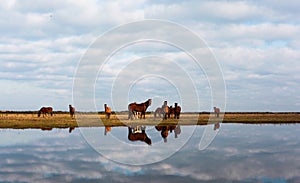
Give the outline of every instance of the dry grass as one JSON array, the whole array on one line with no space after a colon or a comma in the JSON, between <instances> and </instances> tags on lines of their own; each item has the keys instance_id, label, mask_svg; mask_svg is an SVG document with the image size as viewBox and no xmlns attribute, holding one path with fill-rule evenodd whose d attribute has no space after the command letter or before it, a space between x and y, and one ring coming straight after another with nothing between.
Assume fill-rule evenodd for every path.
<instances>
[{"instance_id":1,"label":"dry grass","mask_svg":"<svg viewBox=\"0 0 300 183\"><path fill-rule=\"evenodd\" d=\"M55 116L47 116L38 118L37 114L31 113L2 113L0 116L0 128L16 128L20 129L29 128L58 128L79 127L77 126L86 127L109 126L122 126L143 124L144 125L174 125L178 124L183 125L206 125L210 117L210 123L215 123L219 122L228 123L249 123L253 124L274 123L300 123L300 113L226 113L222 122L221 118L217 118L207 113L199 114L194 113L188 114L182 114L180 120L171 119L163 120L160 118L153 119L153 115L147 114L145 120L143 119L128 120L126 114L122 114L112 115L110 120L106 119L104 114L79 113L76 115L76 119L72 119L68 113L53 114Z\"/></svg>"}]
</instances>

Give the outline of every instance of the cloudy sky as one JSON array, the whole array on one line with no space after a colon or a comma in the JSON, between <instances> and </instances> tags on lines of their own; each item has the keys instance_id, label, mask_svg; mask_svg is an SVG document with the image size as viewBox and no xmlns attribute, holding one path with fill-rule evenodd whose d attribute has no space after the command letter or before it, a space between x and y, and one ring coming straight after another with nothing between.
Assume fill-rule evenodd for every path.
<instances>
[{"instance_id":1,"label":"cloudy sky","mask_svg":"<svg viewBox=\"0 0 300 183\"><path fill-rule=\"evenodd\" d=\"M44 105L51 105L56 110L67 110L68 104L73 102L72 94L73 81L80 62L90 45L100 36L117 27L135 21L150 19L167 20L183 26L203 39L214 54L222 70L226 86L226 111L299 111L300 101L299 86L300 76L299 52L300 44L300 26L299 1L294 0L284 1L184 1L167 1L163 3L154 1L128 1L124 2L80 1L16 1L3 1L0 6L0 22L1 30L0 45L0 110L36 110ZM163 49L163 54L158 55L169 61L179 63L181 68L186 71L190 65L181 62L184 57L179 51L163 44L155 45L155 50L151 43L144 45L134 45L115 54L103 72L99 72L99 77L95 82L95 100L101 110L103 103L113 104L104 94L111 93L111 89L102 88L118 73L130 63L137 62L143 56L155 55ZM142 88L143 83L151 81L149 77L136 83L128 93L128 101L145 101L149 96L162 100L185 102L178 99L182 96L165 94L162 88L155 88L157 82L163 82L162 77ZM192 78L201 104L198 108L193 104L186 105L185 111L202 110L211 111L210 85L203 69L194 75L201 79ZM176 88L176 83L169 81L165 86ZM116 63L119 67L112 67Z\"/></svg>"}]
</instances>

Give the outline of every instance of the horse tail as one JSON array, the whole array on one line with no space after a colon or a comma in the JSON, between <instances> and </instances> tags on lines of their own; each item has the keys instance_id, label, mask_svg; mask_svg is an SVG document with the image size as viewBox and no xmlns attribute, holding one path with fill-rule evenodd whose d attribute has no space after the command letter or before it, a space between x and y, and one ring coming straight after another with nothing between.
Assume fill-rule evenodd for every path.
<instances>
[{"instance_id":1,"label":"horse tail","mask_svg":"<svg viewBox=\"0 0 300 183\"><path fill-rule=\"evenodd\" d=\"M128 119L131 119L132 113L131 104L129 104L128 107Z\"/></svg>"}]
</instances>

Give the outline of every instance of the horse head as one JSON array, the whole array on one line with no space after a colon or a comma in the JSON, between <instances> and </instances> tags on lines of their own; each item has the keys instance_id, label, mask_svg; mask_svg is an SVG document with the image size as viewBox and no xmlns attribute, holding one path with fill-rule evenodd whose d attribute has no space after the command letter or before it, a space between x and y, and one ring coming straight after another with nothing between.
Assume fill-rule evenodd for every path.
<instances>
[{"instance_id":1,"label":"horse head","mask_svg":"<svg viewBox=\"0 0 300 183\"><path fill-rule=\"evenodd\" d=\"M149 99L147 100L148 106L151 106L152 100L153 99Z\"/></svg>"}]
</instances>

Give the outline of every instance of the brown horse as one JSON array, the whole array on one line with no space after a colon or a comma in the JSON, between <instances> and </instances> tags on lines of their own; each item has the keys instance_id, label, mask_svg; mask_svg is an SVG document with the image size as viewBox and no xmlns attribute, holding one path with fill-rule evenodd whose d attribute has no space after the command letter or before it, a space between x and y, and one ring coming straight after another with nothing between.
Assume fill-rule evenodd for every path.
<instances>
[{"instance_id":1,"label":"brown horse","mask_svg":"<svg viewBox=\"0 0 300 183\"><path fill-rule=\"evenodd\" d=\"M174 112L174 117L175 119L179 119L180 117L181 109L180 105L179 107L177 103L175 103Z\"/></svg>"},{"instance_id":2,"label":"brown horse","mask_svg":"<svg viewBox=\"0 0 300 183\"><path fill-rule=\"evenodd\" d=\"M70 103L69 108L70 117L73 118L75 117L75 108L73 107L72 106Z\"/></svg>"},{"instance_id":3,"label":"brown horse","mask_svg":"<svg viewBox=\"0 0 300 183\"><path fill-rule=\"evenodd\" d=\"M53 108L51 107L42 107L38 112L38 116L39 118L42 113L43 115L43 117L48 114L51 114L49 115L53 116Z\"/></svg>"},{"instance_id":4,"label":"brown horse","mask_svg":"<svg viewBox=\"0 0 300 183\"><path fill-rule=\"evenodd\" d=\"M142 128L141 131L135 131L133 128L129 127L128 128L128 140L133 141L141 141L147 143L149 145L153 144L152 143L151 139L149 138L145 132L145 128Z\"/></svg>"},{"instance_id":5,"label":"brown horse","mask_svg":"<svg viewBox=\"0 0 300 183\"><path fill-rule=\"evenodd\" d=\"M171 115L174 115L174 109L176 109L171 106L169 106L169 109L168 118L171 118Z\"/></svg>"},{"instance_id":6,"label":"brown horse","mask_svg":"<svg viewBox=\"0 0 300 183\"><path fill-rule=\"evenodd\" d=\"M146 102L138 104L136 102L132 103L131 102L128 106L128 119L132 119L132 117L135 117L135 113L137 112L141 112L141 117L142 115L145 120L145 115L147 108L151 105L152 99L148 99Z\"/></svg>"},{"instance_id":7,"label":"brown horse","mask_svg":"<svg viewBox=\"0 0 300 183\"><path fill-rule=\"evenodd\" d=\"M216 116L218 118L220 113L220 109L216 107L214 107L215 118Z\"/></svg>"},{"instance_id":8,"label":"brown horse","mask_svg":"<svg viewBox=\"0 0 300 183\"><path fill-rule=\"evenodd\" d=\"M104 104L104 107L107 120L108 119L110 119L111 112L111 108L106 105L108 104Z\"/></svg>"},{"instance_id":9,"label":"brown horse","mask_svg":"<svg viewBox=\"0 0 300 183\"><path fill-rule=\"evenodd\" d=\"M165 106L162 106L163 114L163 119L167 119L168 117L169 112L169 108L166 104Z\"/></svg>"}]
</instances>

